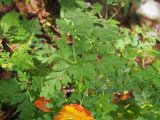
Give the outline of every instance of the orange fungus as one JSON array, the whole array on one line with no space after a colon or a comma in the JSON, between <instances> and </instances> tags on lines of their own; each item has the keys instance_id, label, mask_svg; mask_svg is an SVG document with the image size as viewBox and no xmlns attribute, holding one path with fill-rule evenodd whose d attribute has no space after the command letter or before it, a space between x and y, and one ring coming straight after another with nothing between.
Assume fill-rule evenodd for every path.
<instances>
[{"instance_id":1,"label":"orange fungus","mask_svg":"<svg viewBox=\"0 0 160 120\"><path fill-rule=\"evenodd\" d=\"M94 119L91 115L90 111L89 111L82 106L78 104L68 104L70 105L65 105L62 109L57 116L55 116L54 120L94 120Z\"/></svg>"}]
</instances>

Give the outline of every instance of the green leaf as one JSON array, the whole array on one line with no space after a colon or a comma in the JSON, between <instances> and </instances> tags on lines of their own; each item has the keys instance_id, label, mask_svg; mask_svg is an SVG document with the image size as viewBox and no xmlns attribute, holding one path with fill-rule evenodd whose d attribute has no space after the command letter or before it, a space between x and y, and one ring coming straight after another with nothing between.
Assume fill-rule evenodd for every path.
<instances>
[{"instance_id":1,"label":"green leaf","mask_svg":"<svg viewBox=\"0 0 160 120\"><path fill-rule=\"evenodd\" d=\"M82 68L83 66L83 71L85 74L83 75L89 78L89 79L93 79L95 74L95 68L93 64L89 63L88 63L86 67L86 64L83 64Z\"/></svg>"},{"instance_id":2,"label":"green leaf","mask_svg":"<svg viewBox=\"0 0 160 120\"><path fill-rule=\"evenodd\" d=\"M24 98L25 100L25 94L23 93L16 93L12 96L11 101L11 105L15 105L20 103L23 102Z\"/></svg>"},{"instance_id":3,"label":"green leaf","mask_svg":"<svg viewBox=\"0 0 160 120\"><path fill-rule=\"evenodd\" d=\"M61 89L61 83L60 79L50 79L52 80L48 80L48 81L44 83L46 84L42 87L41 91L40 95L41 93L41 96L43 96L47 98L51 98L55 96L56 96L57 92L59 92Z\"/></svg>"},{"instance_id":4,"label":"green leaf","mask_svg":"<svg viewBox=\"0 0 160 120\"><path fill-rule=\"evenodd\" d=\"M33 19L29 21L25 19L26 20L21 21L22 26L23 24L24 29L25 29L32 34L41 33L41 31L40 33L41 27L39 23L38 19Z\"/></svg>"},{"instance_id":5,"label":"green leaf","mask_svg":"<svg viewBox=\"0 0 160 120\"><path fill-rule=\"evenodd\" d=\"M32 79L32 83L31 87L34 91L38 92L36 91L40 92L41 88L43 85L44 79L45 81L45 76L33 76Z\"/></svg>"},{"instance_id":6,"label":"green leaf","mask_svg":"<svg viewBox=\"0 0 160 120\"><path fill-rule=\"evenodd\" d=\"M92 12L95 14L99 13L102 9L102 5L98 4L100 3L95 3L94 5L93 3L93 8Z\"/></svg>"},{"instance_id":7,"label":"green leaf","mask_svg":"<svg viewBox=\"0 0 160 120\"><path fill-rule=\"evenodd\" d=\"M2 2L5 4L11 4L12 2L12 0L0 0L0 6Z\"/></svg>"},{"instance_id":8,"label":"green leaf","mask_svg":"<svg viewBox=\"0 0 160 120\"><path fill-rule=\"evenodd\" d=\"M17 110L17 112L20 112L19 117L19 119L27 120L31 120L33 118L34 114L35 107L34 107L33 103L31 103L28 99L28 97L26 97L22 103L18 105Z\"/></svg>"},{"instance_id":9,"label":"green leaf","mask_svg":"<svg viewBox=\"0 0 160 120\"><path fill-rule=\"evenodd\" d=\"M18 92L19 88L17 81L14 79L10 79L12 80L4 81L0 81L0 85L1 83L0 88L0 96L8 96Z\"/></svg>"},{"instance_id":10,"label":"green leaf","mask_svg":"<svg viewBox=\"0 0 160 120\"><path fill-rule=\"evenodd\" d=\"M69 66L66 62L62 61L61 61L57 63L53 66L53 70L59 72L57 71L61 71L69 67Z\"/></svg>"},{"instance_id":11,"label":"green leaf","mask_svg":"<svg viewBox=\"0 0 160 120\"><path fill-rule=\"evenodd\" d=\"M70 67L68 71L68 72L71 77L72 75L75 81L82 79L82 77L83 77L85 73L84 74L83 67L81 65L77 66L75 66L77 65Z\"/></svg>"},{"instance_id":12,"label":"green leaf","mask_svg":"<svg viewBox=\"0 0 160 120\"><path fill-rule=\"evenodd\" d=\"M53 79L57 78L60 79L62 77L63 71L61 72L52 72L45 78L48 79Z\"/></svg>"},{"instance_id":13,"label":"green leaf","mask_svg":"<svg viewBox=\"0 0 160 120\"><path fill-rule=\"evenodd\" d=\"M18 71L18 77L20 82L24 82L29 80L29 77L26 72Z\"/></svg>"},{"instance_id":14,"label":"green leaf","mask_svg":"<svg viewBox=\"0 0 160 120\"><path fill-rule=\"evenodd\" d=\"M12 11L8 13L4 16L3 17L1 20L1 24L0 22L1 28L3 28L3 31L6 32L10 29L9 28L13 26L17 27L21 26L20 25L19 21L20 22L19 16L20 14L18 12Z\"/></svg>"},{"instance_id":15,"label":"green leaf","mask_svg":"<svg viewBox=\"0 0 160 120\"><path fill-rule=\"evenodd\" d=\"M45 97L50 98L52 96L56 96L57 93L61 90L62 86L63 85L67 85L70 81L71 83L71 81L70 77L66 74L65 70L61 72L52 72L45 78L49 80L45 82L45 86L42 87L41 95L43 96L47 96Z\"/></svg>"}]
</instances>

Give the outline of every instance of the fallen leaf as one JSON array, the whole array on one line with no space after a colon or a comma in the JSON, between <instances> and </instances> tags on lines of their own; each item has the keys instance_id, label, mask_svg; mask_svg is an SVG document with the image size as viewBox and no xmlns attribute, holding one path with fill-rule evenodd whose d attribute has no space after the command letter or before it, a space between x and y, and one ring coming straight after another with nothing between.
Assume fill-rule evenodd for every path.
<instances>
[{"instance_id":1,"label":"fallen leaf","mask_svg":"<svg viewBox=\"0 0 160 120\"><path fill-rule=\"evenodd\" d=\"M51 109L46 107L46 104L51 102L49 101L51 100L48 100L43 97L39 97L36 101L35 99L34 105L42 111L45 112L51 112Z\"/></svg>"},{"instance_id":2,"label":"fallen leaf","mask_svg":"<svg viewBox=\"0 0 160 120\"><path fill-rule=\"evenodd\" d=\"M125 101L129 99L134 97L133 92L131 91L123 91L123 93L117 92L113 93L114 97L113 96L112 102L116 104L122 101Z\"/></svg>"},{"instance_id":3,"label":"fallen leaf","mask_svg":"<svg viewBox=\"0 0 160 120\"><path fill-rule=\"evenodd\" d=\"M141 57L136 57L135 60L139 66L142 66L140 67L144 68L148 65L152 64L156 59L155 57L148 57L150 56L144 58L144 62L143 62Z\"/></svg>"}]
</instances>

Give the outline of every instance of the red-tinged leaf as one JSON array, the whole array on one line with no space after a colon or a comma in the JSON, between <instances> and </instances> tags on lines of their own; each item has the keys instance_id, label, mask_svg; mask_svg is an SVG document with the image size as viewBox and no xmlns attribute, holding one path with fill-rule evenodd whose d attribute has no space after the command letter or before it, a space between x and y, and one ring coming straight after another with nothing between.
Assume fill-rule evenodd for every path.
<instances>
[{"instance_id":1,"label":"red-tinged leaf","mask_svg":"<svg viewBox=\"0 0 160 120\"><path fill-rule=\"evenodd\" d=\"M42 111L45 112L51 112L51 109L46 107L46 104L51 102L50 101L50 100L45 99L44 97L41 97L37 99L34 103L34 105Z\"/></svg>"}]
</instances>

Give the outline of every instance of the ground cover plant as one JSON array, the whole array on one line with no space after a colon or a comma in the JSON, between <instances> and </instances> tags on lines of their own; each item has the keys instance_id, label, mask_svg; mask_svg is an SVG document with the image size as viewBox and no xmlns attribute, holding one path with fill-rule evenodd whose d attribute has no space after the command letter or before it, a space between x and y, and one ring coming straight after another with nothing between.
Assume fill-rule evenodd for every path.
<instances>
[{"instance_id":1,"label":"ground cover plant","mask_svg":"<svg viewBox=\"0 0 160 120\"><path fill-rule=\"evenodd\" d=\"M15 10L10 11L1 16L0 25L0 67L1 71L0 78L0 105L2 112L6 107L10 109L8 119L27 120L82 120L160 120L160 112L159 108L160 104L160 80L160 71L159 50L156 46L159 39L157 34L155 35L157 31L148 28L144 29L137 25L134 31L124 27L121 27L119 22L113 19L113 16L104 19L100 14L103 5L95 1L92 5L83 0L59 0L60 7L59 17L54 20L55 24L53 33L53 26L51 20L43 22L41 17L28 18ZM106 0L106 4L110 5L119 5L126 8L129 2L122 0L118 1L110 0ZM11 4L12 1L7 0L5 4Z\"/></svg>"}]
</instances>

